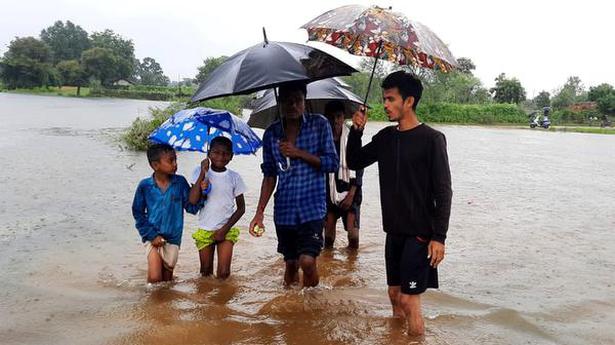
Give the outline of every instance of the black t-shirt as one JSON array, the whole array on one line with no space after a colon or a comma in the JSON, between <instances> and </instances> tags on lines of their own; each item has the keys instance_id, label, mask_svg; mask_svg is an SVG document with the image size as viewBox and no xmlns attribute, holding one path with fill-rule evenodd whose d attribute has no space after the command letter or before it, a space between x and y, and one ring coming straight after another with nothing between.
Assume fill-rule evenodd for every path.
<instances>
[{"instance_id":1,"label":"black t-shirt","mask_svg":"<svg viewBox=\"0 0 615 345\"><path fill-rule=\"evenodd\" d=\"M450 214L452 194L450 172L447 153L445 136L440 132L424 124L409 130L399 131L396 126L387 127L378 132L367 146L361 147L362 131L351 129L347 147L347 161L351 169L362 169L378 161L383 227L385 232L398 234L423 236L444 243L446 238Z\"/></svg>"}]
</instances>

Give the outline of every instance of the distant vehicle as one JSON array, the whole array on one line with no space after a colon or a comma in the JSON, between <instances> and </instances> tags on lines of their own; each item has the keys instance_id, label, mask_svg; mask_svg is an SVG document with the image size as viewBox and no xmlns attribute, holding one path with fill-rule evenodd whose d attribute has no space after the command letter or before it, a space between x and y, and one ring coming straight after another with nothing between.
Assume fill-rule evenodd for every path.
<instances>
[{"instance_id":1,"label":"distant vehicle","mask_svg":"<svg viewBox=\"0 0 615 345\"><path fill-rule=\"evenodd\" d=\"M608 127L612 127L612 122L605 113L602 118L601 120L600 127L603 128Z\"/></svg>"},{"instance_id":2,"label":"distant vehicle","mask_svg":"<svg viewBox=\"0 0 615 345\"><path fill-rule=\"evenodd\" d=\"M540 117L542 116L536 111L532 112L529 116L529 124L530 128L542 127L543 128L548 129L551 124L551 122L549 118L549 114L551 109L550 107L544 107L543 109L542 120Z\"/></svg>"}]
</instances>

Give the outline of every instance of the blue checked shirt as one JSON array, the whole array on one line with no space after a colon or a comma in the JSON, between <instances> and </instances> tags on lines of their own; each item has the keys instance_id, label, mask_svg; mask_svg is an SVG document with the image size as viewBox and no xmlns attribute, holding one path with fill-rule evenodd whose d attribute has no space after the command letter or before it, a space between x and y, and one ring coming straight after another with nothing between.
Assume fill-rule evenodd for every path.
<instances>
[{"instance_id":1,"label":"blue checked shirt","mask_svg":"<svg viewBox=\"0 0 615 345\"><path fill-rule=\"evenodd\" d=\"M299 159L291 159L291 169L282 172L279 162L286 166L286 159L279 150L279 142L283 135L281 122L277 121L268 127L263 136L263 162L261 166L264 177L278 177L277 188L274 197L274 221L276 225L283 225L292 226L311 221L324 219L326 212L326 174L337 171L339 163L333 140L332 133L329 123L321 114L304 114L300 131L295 143L296 147L320 158L320 169L316 169L303 160Z\"/></svg>"}]
</instances>

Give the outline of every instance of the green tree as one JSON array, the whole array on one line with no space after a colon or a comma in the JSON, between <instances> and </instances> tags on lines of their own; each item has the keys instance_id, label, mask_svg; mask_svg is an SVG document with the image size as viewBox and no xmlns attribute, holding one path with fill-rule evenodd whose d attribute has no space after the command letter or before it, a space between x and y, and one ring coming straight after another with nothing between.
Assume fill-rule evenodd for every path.
<instances>
[{"instance_id":1,"label":"green tree","mask_svg":"<svg viewBox=\"0 0 615 345\"><path fill-rule=\"evenodd\" d=\"M541 108L548 107L551 105L550 94L549 92L543 90L533 99L533 103L538 107Z\"/></svg>"},{"instance_id":2,"label":"green tree","mask_svg":"<svg viewBox=\"0 0 615 345\"><path fill-rule=\"evenodd\" d=\"M217 57L209 57L205 59L202 66L198 67L198 73L195 78L197 83L201 83L207 79L212 71L219 66L224 62L225 62L228 57L226 56L221 56Z\"/></svg>"},{"instance_id":3,"label":"green tree","mask_svg":"<svg viewBox=\"0 0 615 345\"><path fill-rule=\"evenodd\" d=\"M560 109L566 108L571 105L577 102L584 100L584 88L581 81L579 77L570 76L567 81L556 93L553 97L552 103L555 108Z\"/></svg>"},{"instance_id":4,"label":"green tree","mask_svg":"<svg viewBox=\"0 0 615 345\"><path fill-rule=\"evenodd\" d=\"M108 29L102 32L95 32L91 35L92 47L97 48L102 48L110 50L114 56L116 66L116 70L115 74L109 77L112 83L121 79L131 80L135 74L136 64L136 59L134 53L134 46L132 40L126 39L110 30Z\"/></svg>"},{"instance_id":5,"label":"green tree","mask_svg":"<svg viewBox=\"0 0 615 345\"><path fill-rule=\"evenodd\" d=\"M491 100L488 90L484 88L480 80L476 77L468 73L455 70L448 73L444 73L439 71L434 71L430 77L422 80L424 85L423 102L428 103L452 103L475 104L487 103Z\"/></svg>"},{"instance_id":6,"label":"green tree","mask_svg":"<svg viewBox=\"0 0 615 345\"><path fill-rule=\"evenodd\" d=\"M77 86L77 95L80 95L80 88L87 83L87 75L85 71L78 60L65 60L67 61L62 61L57 64L56 67L62 81L62 85Z\"/></svg>"},{"instance_id":7,"label":"green tree","mask_svg":"<svg viewBox=\"0 0 615 345\"><path fill-rule=\"evenodd\" d=\"M44 42L50 47L52 54L52 59L54 64L64 60L72 60L79 59L83 51L89 49L91 44L88 34L85 30L69 21L67 21L65 25L62 21L56 21L53 26L51 26L41 31L40 38Z\"/></svg>"},{"instance_id":8,"label":"green tree","mask_svg":"<svg viewBox=\"0 0 615 345\"><path fill-rule=\"evenodd\" d=\"M53 82L55 74L51 64L51 52L48 46L43 42L33 37L26 37L22 38L15 38L10 44L3 58L0 62L1 78L4 85L9 89L20 88L28 88L51 85Z\"/></svg>"},{"instance_id":9,"label":"green tree","mask_svg":"<svg viewBox=\"0 0 615 345\"><path fill-rule=\"evenodd\" d=\"M518 104L526 99L525 91L521 84L519 80L515 78L510 79L506 78L505 73L502 73L495 79L496 83L495 87L491 88L490 92L493 96L494 100L499 103L513 103Z\"/></svg>"},{"instance_id":10,"label":"green tree","mask_svg":"<svg viewBox=\"0 0 615 345\"><path fill-rule=\"evenodd\" d=\"M591 101L598 101L598 100L607 96L611 94L615 94L615 90L612 85L605 83L599 85L598 86L590 87L588 94L588 100Z\"/></svg>"},{"instance_id":11,"label":"green tree","mask_svg":"<svg viewBox=\"0 0 615 345\"><path fill-rule=\"evenodd\" d=\"M118 56L109 48L104 48L96 47L84 51L81 58L81 64L86 74L92 76L100 81L103 86L110 86L117 80L121 79L119 70Z\"/></svg>"},{"instance_id":12,"label":"green tree","mask_svg":"<svg viewBox=\"0 0 615 345\"><path fill-rule=\"evenodd\" d=\"M602 114L615 115L615 93L611 93L602 97L597 100L598 108Z\"/></svg>"},{"instance_id":13,"label":"green tree","mask_svg":"<svg viewBox=\"0 0 615 345\"><path fill-rule=\"evenodd\" d=\"M471 71L475 70L476 66L475 65L470 58L469 58L462 57L457 59L457 70L463 73L469 74L471 75L474 73Z\"/></svg>"},{"instance_id":14,"label":"green tree","mask_svg":"<svg viewBox=\"0 0 615 345\"><path fill-rule=\"evenodd\" d=\"M141 84L148 85L153 85L164 86L168 85L170 81L168 77L164 75L163 71L161 67L156 61L155 59L149 57L145 57L142 62L138 64L137 75Z\"/></svg>"}]
</instances>

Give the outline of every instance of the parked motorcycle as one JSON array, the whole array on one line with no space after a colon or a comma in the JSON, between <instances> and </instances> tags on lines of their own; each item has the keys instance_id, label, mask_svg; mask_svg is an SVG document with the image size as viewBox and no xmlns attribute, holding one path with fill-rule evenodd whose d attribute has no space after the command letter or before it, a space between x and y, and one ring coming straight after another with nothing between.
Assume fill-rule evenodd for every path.
<instances>
[{"instance_id":1,"label":"parked motorcycle","mask_svg":"<svg viewBox=\"0 0 615 345\"><path fill-rule=\"evenodd\" d=\"M551 122L549 118L549 113L551 109L550 107L544 107L543 109L542 120L540 117L542 116L536 111L532 112L529 116L529 124L530 128L542 127L543 128L548 129L551 124Z\"/></svg>"}]
</instances>

